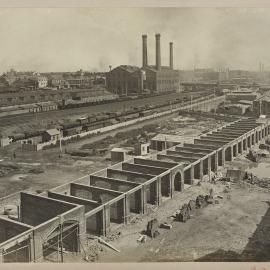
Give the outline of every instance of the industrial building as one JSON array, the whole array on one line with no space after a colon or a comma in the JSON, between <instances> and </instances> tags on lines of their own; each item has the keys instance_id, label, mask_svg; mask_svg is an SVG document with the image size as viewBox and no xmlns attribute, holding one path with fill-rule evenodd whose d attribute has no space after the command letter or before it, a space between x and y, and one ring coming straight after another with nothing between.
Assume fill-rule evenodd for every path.
<instances>
[{"instance_id":1,"label":"industrial building","mask_svg":"<svg viewBox=\"0 0 270 270\"><path fill-rule=\"evenodd\" d=\"M234 157L247 151L254 145L268 137L270 133L270 123L258 123L254 118L242 118L200 136L191 143L179 143L179 144L146 157L135 157L113 165L105 169L60 186L38 195L22 192L17 200L12 202L18 206L17 220L0 218L0 257L2 262L40 262L50 253L60 251L62 261L64 261L63 247L66 252L79 252L83 244L83 240L86 233L93 235L106 235L115 230L121 225L127 224L136 215L147 214L152 205L159 206L179 192L201 180L204 175L210 175L212 171L216 172L219 166L224 166L225 161L231 161ZM4 208L3 201L1 207Z\"/></svg>"},{"instance_id":2,"label":"industrial building","mask_svg":"<svg viewBox=\"0 0 270 270\"><path fill-rule=\"evenodd\" d=\"M253 101L253 111L256 116L265 115L269 115L270 113L270 99L269 95L266 95L259 97Z\"/></svg>"},{"instance_id":3,"label":"industrial building","mask_svg":"<svg viewBox=\"0 0 270 270\"><path fill-rule=\"evenodd\" d=\"M147 42L147 35L142 35L142 67L140 68L136 66L125 65L121 65L115 68L108 73L106 78L107 84L108 89L112 92L119 95L123 95L142 94L145 92L158 93L171 92L179 90L180 86L180 76L178 70L174 70L173 65L173 44L174 43L170 42L169 47L169 56L170 54L169 66L161 66L161 53L160 34L155 34L156 42L156 61L155 65L148 65Z\"/></svg>"}]
</instances>

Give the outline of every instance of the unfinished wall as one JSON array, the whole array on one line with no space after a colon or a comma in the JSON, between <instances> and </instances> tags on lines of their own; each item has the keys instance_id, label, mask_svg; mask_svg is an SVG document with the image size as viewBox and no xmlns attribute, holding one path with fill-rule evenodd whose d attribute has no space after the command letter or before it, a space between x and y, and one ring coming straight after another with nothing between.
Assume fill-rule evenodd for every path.
<instances>
[{"instance_id":1,"label":"unfinished wall","mask_svg":"<svg viewBox=\"0 0 270 270\"><path fill-rule=\"evenodd\" d=\"M70 192L72 196L78 197L82 198L96 201L100 203L105 203L113 199L119 195L121 195L121 193L117 193L113 191L109 190L101 189L93 187L81 185L71 184L71 187Z\"/></svg>"},{"instance_id":2,"label":"unfinished wall","mask_svg":"<svg viewBox=\"0 0 270 270\"><path fill-rule=\"evenodd\" d=\"M155 176L145 175L133 172L123 171L108 169L107 170L107 176L111 178L117 178L115 179L125 180L141 184L154 177Z\"/></svg>"},{"instance_id":3,"label":"unfinished wall","mask_svg":"<svg viewBox=\"0 0 270 270\"><path fill-rule=\"evenodd\" d=\"M25 193L21 193L21 203L20 207L21 219L22 222L33 226L36 226L46 221L75 207L74 205L58 201L41 196L37 196Z\"/></svg>"},{"instance_id":4,"label":"unfinished wall","mask_svg":"<svg viewBox=\"0 0 270 270\"><path fill-rule=\"evenodd\" d=\"M0 218L0 243L1 243L28 230L29 230L29 227L22 224L17 223L4 219Z\"/></svg>"},{"instance_id":5,"label":"unfinished wall","mask_svg":"<svg viewBox=\"0 0 270 270\"><path fill-rule=\"evenodd\" d=\"M84 205L85 207L85 213L86 213L94 209L100 205L100 204L94 201L86 200L86 199L84 200L76 197L70 196L65 195L56 193L54 192L48 192L49 199L50 198L56 199L58 200L62 200L71 203L75 204Z\"/></svg>"}]
</instances>

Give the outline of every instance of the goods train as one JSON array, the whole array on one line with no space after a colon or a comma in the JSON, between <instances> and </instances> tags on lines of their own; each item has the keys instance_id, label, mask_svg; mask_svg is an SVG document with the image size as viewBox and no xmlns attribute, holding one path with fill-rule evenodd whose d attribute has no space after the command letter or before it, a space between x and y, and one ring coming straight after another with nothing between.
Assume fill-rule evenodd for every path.
<instances>
[{"instance_id":1,"label":"goods train","mask_svg":"<svg viewBox=\"0 0 270 270\"><path fill-rule=\"evenodd\" d=\"M163 110L168 110L168 106L181 103L184 105L189 103L189 99L181 97L183 98L181 100L178 98L172 101L166 101L165 103L156 105L148 105L137 107L132 108L132 109L120 112L106 112L99 114L94 114L82 117L70 122L60 125L60 129L62 130L64 136L70 136L78 134L82 132L90 131L96 129L111 125L118 123L127 121L141 117L143 117L154 114ZM27 132L20 134L16 134L9 137L14 141L18 141L31 138L32 137L40 136L45 130L40 130L33 132ZM198 97L193 97L193 99L200 97L200 95L196 96Z\"/></svg>"}]
</instances>

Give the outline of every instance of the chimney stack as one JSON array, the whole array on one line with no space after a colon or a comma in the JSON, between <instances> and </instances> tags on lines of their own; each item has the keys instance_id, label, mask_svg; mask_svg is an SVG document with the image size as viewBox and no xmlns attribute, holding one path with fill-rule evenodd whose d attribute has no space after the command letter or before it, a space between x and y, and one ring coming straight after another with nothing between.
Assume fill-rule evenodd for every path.
<instances>
[{"instance_id":1,"label":"chimney stack","mask_svg":"<svg viewBox=\"0 0 270 270\"><path fill-rule=\"evenodd\" d=\"M148 62L147 49L147 35L142 35L142 66L144 67L148 66Z\"/></svg>"},{"instance_id":2,"label":"chimney stack","mask_svg":"<svg viewBox=\"0 0 270 270\"><path fill-rule=\"evenodd\" d=\"M170 64L170 69L173 69L173 42L171 42L169 43L170 51L170 59L169 66Z\"/></svg>"},{"instance_id":3,"label":"chimney stack","mask_svg":"<svg viewBox=\"0 0 270 270\"><path fill-rule=\"evenodd\" d=\"M159 70L161 69L161 54L160 50L161 52L160 47L160 34L156 34L156 69Z\"/></svg>"}]
</instances>

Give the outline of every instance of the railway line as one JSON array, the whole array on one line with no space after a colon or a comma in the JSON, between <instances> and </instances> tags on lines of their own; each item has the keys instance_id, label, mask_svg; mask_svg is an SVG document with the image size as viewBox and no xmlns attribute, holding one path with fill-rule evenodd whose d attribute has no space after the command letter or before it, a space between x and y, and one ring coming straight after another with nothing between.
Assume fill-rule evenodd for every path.
<instances>
[{"instance_id":1,"label":"railway line","mask_svg":"<svg viewBox=\"0 0 270 270\"><path fill-rule=\"evenodd\" d=\"M35 121L50 120L56 120L63 119L71 117L78 116L85 114L93 114L107 112L125 111L135 107L142 106L151 105L149 104L159 105L163 104L169 101L173 101L183 98L183 93L172 93L167 95L148 97L144 99L140 99L120 101L115 102L106 104L92 105L88 107L71 108L62 110L41 112L24 114L18 115L12 115L8 116L0 117L0 128L8 127L16 125L23 124L31 123Z\"/></svg>"}]
</instances>

